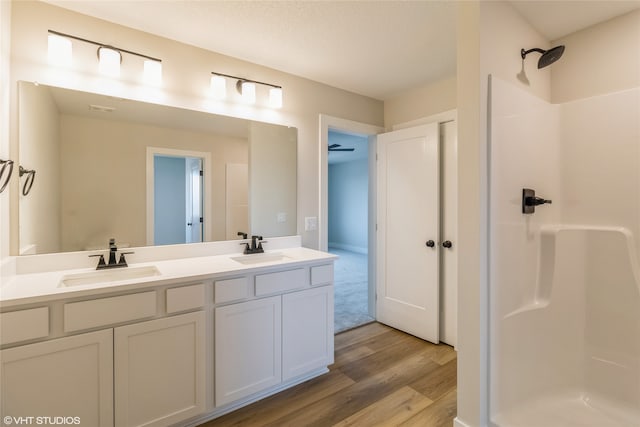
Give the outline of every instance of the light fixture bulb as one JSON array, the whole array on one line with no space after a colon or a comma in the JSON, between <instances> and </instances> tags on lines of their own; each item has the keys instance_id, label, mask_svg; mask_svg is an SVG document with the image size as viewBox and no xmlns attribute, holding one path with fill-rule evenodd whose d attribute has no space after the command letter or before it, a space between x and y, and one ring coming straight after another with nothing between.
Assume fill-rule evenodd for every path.
<instances>
[{"instance_id":1,"label":"light fixture bulb","mask_svg":"<svg viewBox=\"0 0 640 427\"><path fill-rule=\"evenodd\" d=\"M49 33L48 36L48 59L51 64L65 66L71 65L72 57L72 43L70 39L54 34Z\"/></svg>"},{"instance_id":2,"label":"light fixture bulb","mask_svg":"<svg viewBox=\"0 0 640 427\"><path fill-rule=\"evenodd\" d=\"M224 99L226 96L226 79L222 76L216 75L212 75L211 78L210 85L213 98L220 100Z\"/></svg>"},{"instance_id":3,"label":"light fixture bulb","mask_svg":"<svg viewBox=\"0 0 640 427\"><path fill-rule=\"evenodd\" d=\"M278 88L274 87L270 89L269 94L269 106L272 108L281 108L282 106L283 97L282 88L276 87Z\"/></svg>"},{"instance_id":4,"label":"light fixture bulb","mask_svg":"<svg viewBox=\"0 0 640 427\"><path fill-rule=\"evenodd\" d=\"M104 46L98 47L99 64L99 70L102 74L113 77L120 77L120 72L121 54L118 50Z\"/></svg>"},{"instance_id":5,"label":"light fixture bulb","mask_svg":"<svg viewBox=\"0 0 640 427\"><path fill-rule=\"evenodd\" d=\"M246 81L241 81L241 89L240 91L243 101L249 104L254 104L256 101L256 86L254 82Z\"/></svg>"},{"instance_id":6,"label":"light fixture bulb","mask_svg":"<svg viewBox=\"0 0 640 427\"><path fill-rule=\"evenodd\" d=\"M162 83L162 64L160 61L152 60L144 60L144 79L147 83L156 85Z\"/></svg>"}]
</instances>

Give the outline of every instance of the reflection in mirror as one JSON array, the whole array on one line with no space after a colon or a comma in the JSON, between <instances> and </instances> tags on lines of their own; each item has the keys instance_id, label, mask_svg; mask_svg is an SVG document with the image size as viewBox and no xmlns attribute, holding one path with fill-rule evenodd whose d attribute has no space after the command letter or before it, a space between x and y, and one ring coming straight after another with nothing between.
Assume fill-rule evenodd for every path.
<instances>
[{"instance_id":1,"label":"reflection in mirror","mask_svg":"<svg viewBox=\"0 0 640 427\"><path fill-rule=\"evenodd\" d=\"M19 215L20 254L30 254L104 249L109 238L115 238L119 247L238 239L238 231L268 237L296 234L296 200L297 130L293 128L42 85L19 82L19 153L21 165L38 171L38 181L28 196L20 196Z\"/></svg>"}]
</instances>

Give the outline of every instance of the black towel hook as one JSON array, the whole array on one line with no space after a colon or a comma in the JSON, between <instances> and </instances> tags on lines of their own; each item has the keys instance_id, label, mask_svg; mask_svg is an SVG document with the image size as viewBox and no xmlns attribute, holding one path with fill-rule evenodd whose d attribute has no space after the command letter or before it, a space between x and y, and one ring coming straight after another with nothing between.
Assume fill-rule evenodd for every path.
<instances>
[{"instance_id":1,"label":"black towel hook","mask_svg":"<svg viewBox=\"0 0 640 427\"><path fill-rule=\"evenodd\" d=\"M23 196L27 196L31 190L32 187L34 182L36 171L34 170L28 170L24 168L21 166L19 166L19 176L21 177L27 173L27 177L23 186L22 191Z\"/></svg>"},{"instance_id":2,"label":"black towel hook","mask_svg":"<svg viewBox=\"0 0 640 427\"><path fill-rule=\"evenodd\" d=\"M12 175L14 164L13 160L4 160L0 159L0 182L2 182L0 186L0 193L2 193L6 188L9 182ZM8 166L9 170L6 176L3 183L2 180L2 179Z\"/></svg>"}]
</instances>

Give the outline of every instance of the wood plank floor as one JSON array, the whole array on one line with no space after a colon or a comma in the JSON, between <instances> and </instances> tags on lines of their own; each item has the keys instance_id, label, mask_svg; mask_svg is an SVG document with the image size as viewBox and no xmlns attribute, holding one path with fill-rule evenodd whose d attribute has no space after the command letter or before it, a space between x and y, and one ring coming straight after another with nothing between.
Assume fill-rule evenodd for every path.
<instances>
[{"instance_id":1,"label":"wood plank floor","mask_svg":"<svg viewBox=\"0 0 640 427\"><path fill-rule=\"evenodd\" d=\"M412 426L427 427L452 426L456 413L457 398L456 393L456 353L451 346L443 345L434 345L381 324L373 323L336 335L335 340L335 362L328 373L202 425L199 427L244 426L296 427L309 426L324 427L333 426Z\"/></svg>"}]
</instances>

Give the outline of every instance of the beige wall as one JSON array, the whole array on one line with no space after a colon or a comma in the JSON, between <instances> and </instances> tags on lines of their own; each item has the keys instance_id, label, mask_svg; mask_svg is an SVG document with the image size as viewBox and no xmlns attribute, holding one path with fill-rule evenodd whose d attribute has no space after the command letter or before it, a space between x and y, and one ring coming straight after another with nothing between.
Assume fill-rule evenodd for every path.
<instances>
[{"instance_id":1,"label":"beige wall","mask_svg":"<svg viewBox=\"0 0 640 427\"><path fill-rule=\"evenodd\" d=\"M10 78L9 73L10 65L11 13L11 2L0 1L0 158L7 161L10 157L10 102L9 98ZM9 206L10 192L15 190L11 187L4 191L0 196L0 278L5 275L10 273L4 262L7 258L9 254L10 242L9 238L10 234L10 224L9 220L10 214Z\"/></svg>"},{"instance_id":2,"label":"beige wall","mask_svg":"<svg viewBox=\"0 0 640 427\"><path fill-rule=\"evenodd\" d=\"M146 200L146 166L147 147L175 148L178 140L181 150L211 153L211 173L212 207L204 206L212 209L212 240L225 240L225 163L246 163L248 158L248 143L244 139L120 121L95 119L71 115L60 115L61 143L62 251L74 251L104 247L109 238L114 237L116 241L134 246L145 246L147 241Z\"/></svg>"},{"instance_id":3,"label":"beige wall","mask_svg":"<svg viewBox=\"0 0 640 427\"><path fill-rule=\"evenodd\" d=\"M296 180L297 170L291 166L296 164L295 152L296 140L296 133L295 129L254 122L249 127L249 190L250 234L269 236L278 236L295 234L296 201L290 196L296 193ZM278 215L285 216L285 221L278 222Z\"/></svg>"},{"instance_id":4,"label":"beige wall","mask_svg":"<svg viewBox=\"0 0 640 427\"><path fill-rule=\"evenodd\" d=\"M487 396L488 392L487 365L488 322L487 293L487 170L486 156L487 150L487 103L488 75L492 74L517 85L543 99L550 100L550 74L548 69L537 70L537 57L528 57L523 67L527 79L522 79L523 66L519 49L535 47L546 48L550 44L540 35L506 2L471 1L458 3L457 101L459 134L458 139L458 168L459 172L458 191L458 236L459 241L458 292L458 421L469 426L481 426L487 421Z\"/></svg>"},{"instance_id":5,"label":"beige wall","mask_svg":"<svg viewBox=\"0 0 640 427\"><path fill-rule=\"evenodd\" d=\"M548 49L551 45L549 41L539 34L507 1L481 1L481 24L480 41L482 73L482 79L488 74L492 74L516 85L547 101L551 100L551 67L537 70L537 63L540 55L536 53L529 54L523 62L519 50L534 48Z\"/></svg>"},{"instance_id":6,"label":"beige wall","mask_svg":"<svg viewBox=\"0 0 640 427\"><path fill-rule=\"evenodd\" d=\"M79 14L39 2L22 1L12 3L12 34L11 86L14 91L18 80L37 81L46 84L186 108L298 127L298 169L305 172L298 175L297 229L306 247L318 247L318 231L304 232L304 217L319 215L319 173L318 125L320 113L356 121L378 125L383 125L383 106L382 102L260 66ZM123 59L123 77L117 81L97 76L96 48L79 43L74 43L74 64L72 69L65 70L55 69L47 64L47 33L49 29L60 31L161 58L163 62L163 87L157 90L142 85L137 74L142 66L141 61L126 55ZM281 85L284 89L284 108L277 111L261 107L247 107L234 102L214 102L207 98L211 70ZM17 247L17 238L12 230L12 250ZM15 92L12 98L12 109L16 109ZM15 117L11 117L13 128L16 124Z\"/></svg>"},{"instance_id":7,"label":"beige wall","mask_svg":"<svg viewBox=\"0 0 640 427\"><path fill-rule=\"evenodd\" d=\"M27 169L37 171L30 192L25 196L20 193L20 254L27 253L31 254L57 252L61 249L60 186L60 132L58 108L48 90L40 90L41 87L30 84L22 84L19 111L20 121L19 136L21 141L20 164ZM26 183L27 175L20 178L20 192Z\"/></svg>"},{"instance_id":8,"label":"beige wall","mask_svg":"<svg viewBox=\"0 0 640 427\"><path fill-rule=\"evenodd\" d=\"M384 124L386 129L390 129L395 125L408 122L456 108L456 77L450 78L411 89L395 97L384 102Z\"/></svg>"},{"instance_id":9,"label":"beige wall","mask_svg":"<svg viewBox=\"0 0 640 427\"><path fill-rule=\"evenodd\" d=\"M552 102L557 103L623 90L640 86L640 9L574 33L555 41L553 45L564 44L566 48L562 59L552 66Z\"/></svg>"},{"instance_id":10,"label":"beige wall","mask_svg":"<svg viewBox=\"0 0 640 427\"><path fill-rule=\"evenodd\" d=\"M457 34L457 100L458 122L458 318L458 372L457 419L468 426L480 426L484 418L483 407L486 403L486 384L483 375L484 353L480 352L487 335L483 324L486 320L481 314L481 286L486 286L481 279L480 249L482 228L480 192L481 154L480 140L481 114L480 41L478 36L480 29L480 4L474 1L458 3Z\"/></svg>"}]
</instances>

